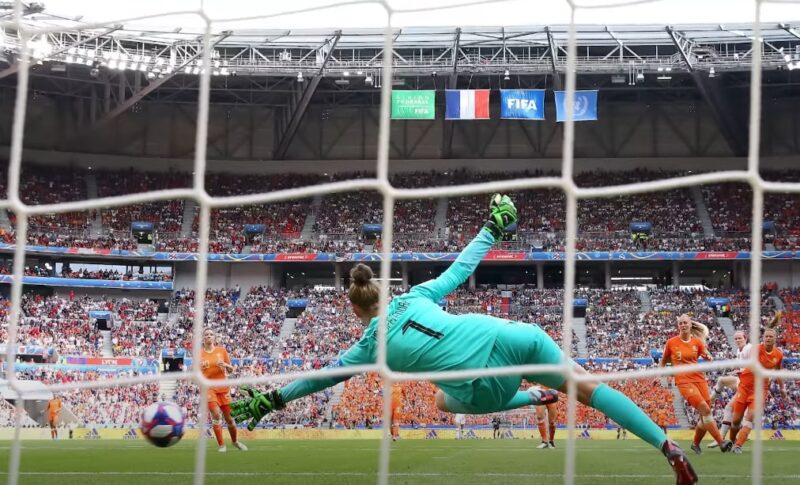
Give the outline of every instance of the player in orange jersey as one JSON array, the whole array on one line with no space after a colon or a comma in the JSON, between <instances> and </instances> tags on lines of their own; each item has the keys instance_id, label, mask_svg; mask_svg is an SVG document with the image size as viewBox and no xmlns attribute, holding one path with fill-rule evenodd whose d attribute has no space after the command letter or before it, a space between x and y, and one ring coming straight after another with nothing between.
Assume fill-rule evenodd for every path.
<instances>
[{"instance_id":1,"label":"player in orange jersey","mask_svg":"<svg viewBox=\"0 0 800 485\"><path fill-rule=\"evenodd\" d=\"M732 447L732 441L723 441L712 415L710 393L704 374L701 371L675 374L675 382L681 394L700 414L700 418L695 429L695 435L691 448L697 454L701 454L700 442L708 431L719 445L722 452L728 452ZM660 364L663 368L668 362L674 366L697 364L699 356L707 360L712 359L705 346L705 338L708 334L708 328L701 323L692 321L688 315L684 314L677 319L679 335L671 338L667 341Z\"/></svg>"},{"instance_id":2,"label":"player in orange jersey","mask_svg":"<svg viewBox=\"0 0 800 485\"><path fill-rule=\"evenodd\" d=\"M402 412L404 393L401 383L395 383L392 385L391 396L391 424L390 428L393 442L399 438L399 431L400 427L399 422L402 418Z\"/></svg>"},{"instance_id":3,"label":"player in orange jersey","mask_svg":"<svg viewBox=\"0 0 800 485\"><path fill-rule=\"evenodd\" d=\"M554 439L558 414L558 408L557 403L550 403L548 404L535 406L537 424L542 443L536 447L542 449L555 448ZM533 386L542 391L548 388L540 386Z\"/></svg>"},{"instance_id":4,"label":"player in orange jersey","mask_svg":"<svg viewBox=\"0 0 800 485\"><path fill-rule=\"evenodd\" d=\"M50 427L51 437L54 441L58 437L58 433L56 425L62 408L62 402L55 394L52 399L48 403L47 407L48 413L48 422Z\"/></svg>"},{"instance_id":5,"label":"player in orange jersey","mask_svg":"<svg viewBox=\"0 0 800 485\"><path fill-rule=\"evenodd\" d=\"M751 430L755 403L755 376L750 368L744 368L739 375L739 384L736 394L733 399L733 411L731 431L731 439L735 441L734 453L738 454L742 452L742 446L746 441ZM782 350L776 347L777 331L771 327L764 331L762 343L755 347L760 365L767 369L778 369L782 368L783 354ZM782 379L777 379L782 398L787 400L787 394ZM769 390L769 379L765 379L763 385L764 403L766 403ZM741 355L745 359L751 357L748 355Z\"/></svg>"},{"instance_id":6,"label":"player in orange jersey","mask_svg":"<svg viewBox=\"0 0 800 485\"><path fill-rule=\"evenodd\" d=\"M231 415L230 403L232 402L229 387L215 387L207 389L208 407L211 417L213 431L219 447L218 452L227 452L223 437L221 424L224 417L231 439L235 447L242 451L247 451L247 447L237 439L237 429L236 424ZM223 379L234 370L227 351L222 346L216 346L215 336L213 330L207 329L203 333L203 348L201 352L201 371L206 378L214 380Z\"/></svg>"}]
</instances>

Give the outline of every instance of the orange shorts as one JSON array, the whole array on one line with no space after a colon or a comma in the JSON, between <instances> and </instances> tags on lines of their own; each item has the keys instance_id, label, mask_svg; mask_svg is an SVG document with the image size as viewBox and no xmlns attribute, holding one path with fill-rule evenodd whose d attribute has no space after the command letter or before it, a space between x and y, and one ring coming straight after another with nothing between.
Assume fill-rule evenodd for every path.
<instances>
[{"instance_id":1,"label":"orange shorts","mask_svg":"<svg viewBox=\"0 0 800 485\"><path fill-rule=\"evenodd\" d=\"M678 384L678 389L680 393L689 403L692 407L696 408L703 403L710 405L711 400L708 386L706 382L702 381L703 382L694 382Z\"/></svg>"},{"instance_id":2,"label":"orange shorts","mask_svg":"<svg viewBox=\"0 0 800 485\"><path fill-rule=\"evenodd\" d=\"M229 388L226 387L222 388L212 388L207 391L208 405L210 407L215 404L219 406L230 405L232 401Z\"/></svg>"},{"instance_id":3,"label":"orange shorts","mask_svg":"<svg viewBox=\"0 0 800 485\"><path fill-rule=\"evenodd\" d=\"M49 424L54 426L55 425L58 418L58 414L49 414L48 419Z\"/></svg>"},{"instance_id":4,"label":"orange shorts","mask_svg":"<svg viewBox=\"0 0 800 485\"><path fill-rule=\"evenodd\" d=\"M732 408L734 414L744 414L748 409L752 411L755 405L755 399L756 395L754 390L738 389L733 399L733 404ZM766 389L764 395L764 403L767 403L768 393Z\"/></svg>"}]
</instances>

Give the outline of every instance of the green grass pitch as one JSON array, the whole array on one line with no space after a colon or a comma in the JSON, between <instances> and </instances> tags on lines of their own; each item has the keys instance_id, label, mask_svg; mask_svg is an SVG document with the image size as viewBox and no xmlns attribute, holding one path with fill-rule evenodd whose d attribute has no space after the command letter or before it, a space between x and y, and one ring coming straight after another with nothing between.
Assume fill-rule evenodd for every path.
<instances>
[{"instance_id":1,"label":"green grass pitch","mask_svg":"<svg viewBox=\"0 0 800 485\"><path fill-rule=\"evenodd\" d=\"M542 484L563 482L564 442L556 450L537 450L535 440L476 440L462 441L440 440L407 440L392 444L390 484ZM196 442L188 440L168 449L159 449L140 441L63 441L23 441L20 483L25 484L188 484L192 482ZM343 484L372 484L376 482L379 440L293 440L287 441L265 440L248 442L251 451L241 452L230 447L225 455L218 453L212 443L208 444L206 484L292 484L338 485ZM640 441L598 441L577 442L577 484L674 484L670 468L661 454ZM705 450L702 456L690 457L701 478L701 483L750 484L751 454L748 447L743 455L722 454L717 450ZM764 443L764 484L800 483L800 442L769 441ZM0 442L0 480L7 479L10 442Z\"/></svg>"}]
</instances>

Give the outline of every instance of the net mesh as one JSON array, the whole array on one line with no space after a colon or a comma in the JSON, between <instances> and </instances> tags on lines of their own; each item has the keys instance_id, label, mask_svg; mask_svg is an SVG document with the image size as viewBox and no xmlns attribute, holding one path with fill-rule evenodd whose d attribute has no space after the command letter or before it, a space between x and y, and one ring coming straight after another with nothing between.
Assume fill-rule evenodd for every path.
<instances>
[{"instance_id":1,"label":"net mesh","mask_svg":"<svg viewBox=\"0 0 800 485\"><path fill-rule=\"evenodd\" d=\"M531 365L487 369L407 374L392 371L386 364L386 328L385 313L388 300L395 200L448 197L526 189L555 188L563 190L566 196L566 252L565 256L562 346L565 355L571 354L578 200L636 194L719 182L745 182L753 190L750 287L750 342L759 342L761 292L762 218L764 192L800 192L800 183L766 182L759 173L762 42L760 38L760 11L763 3L787 3L756 1L754 14L748 162L746 171L727 171L619 186L580 189L573 181L574 123L572 116L576 82L576 13L583 10L650 3L655 0L639 0L586 4L567 0L570 10L568 53L566 67L566 109L561 176L421 189L402 189L391 186L388 176L391 82L381 87L380 123L375 178L344 181L244 196L210 197L205 189L206 148L209 105L210 70L206 68L200 77L193 188L165 190L76 202L42 205L27 205L20 200L19 187L31 51L28 41L40 34L65 30L61 27L33 30L22 21L23 2L14 0L14 21L3 23L18 29L21 47L8 177L8 199L0 202L0 208L14 211L17 215L16 227L17 241L26 241L29 217L40 214L69 212L176 199L194 199L200 208L198 254L193 331L193 368L188 372L49 385L53 393L68 390L130 385L177 379L194 382L199 388L198 424L208 422L206 390L211 383L199 369L207 280L207 262L211 209L298 199L321 194L374 189L383 195L383 250L380 269L381 293L377 362L373 365L327 370L328 377L375 371L384 379L384 397L391 396L391 383L403 381L559 372L565 376L568 388L568 434L563 482L572 485L575 481L576 443L576 387L579 381L605 381L673 375L674 368L654 368L594 375L577 374L566 361L559 365ZM392 15L498 3L503 0L478 0L449 6L405 9L393 8L387 1L354 1L254 17L212 19L203 10L166 13L158 17L195 14L205 22L202 57L203 65L209 66L214 21L232 22L284 17L344 6L375 4L384 9L387 17L384 38L382 77L392 80ZM762 422L764 406L761 377L800 379L800 372L766 370L757 362L757 351L749 361L729 360L682 367L681 371L707 371L748 367L756 374L756 400L751 477L754 485L762 481ZM16 342L21 309L22 279L25 264L25 245L17 244L14 250L13 277L8 333L9 342ZM8 484L18 484L21 450L22 400L18 398L14 438L9 458ZM266 384L280 380L313 377L319 370L214 381L214 385ZM389 480L391 438L388 425L383 427L377 482L385 485ZM194 483L203 484L206 461L206 434L201 432L196 443ZM24 398L25 393L15 375L16 346L8 344L6 352L6 376L10 387ZM391 412L389 399L383 398L383 423L388 423ZM85 24L81 28L101 28L109 24ZM113 23L145 19L150 17L120 20Z\"/></svg>"}]
</instances>

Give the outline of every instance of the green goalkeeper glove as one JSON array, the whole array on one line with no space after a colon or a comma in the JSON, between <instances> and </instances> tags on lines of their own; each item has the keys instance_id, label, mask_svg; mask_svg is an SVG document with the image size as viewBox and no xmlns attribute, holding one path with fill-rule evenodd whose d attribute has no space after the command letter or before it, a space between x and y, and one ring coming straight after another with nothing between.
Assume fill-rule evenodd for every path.
<instances>
[{"instance_id":1,"label":"green goalkeeper glove","mask_svg":"<svg viewBox=\"0 0 800 485\"><path fill-rule=\"evenodd\" d=\"M285 408L285 403L279 390L272 390L262 393L248 386L243 386L239 388L251 397L235 401L231 405L231 415L237 423L250 420L247 427L249 431L253 430L263 417L270 413Z\"/></svg>"},{"instance_id":2,"label":"green goalkeeper glove","mask_svg":"<svg viewBox=\"0 0 800 485\"><path fill-rule=\"evenodd\" d=\"M506 195L495 194L491 197L490 204L490 209L491 213L489 219L484 226L494 237L495 241L499 241L502 239L505 229L512 224L517 222L518 218L517 211L511 198Z\"/></svg>"}]
</instances>

